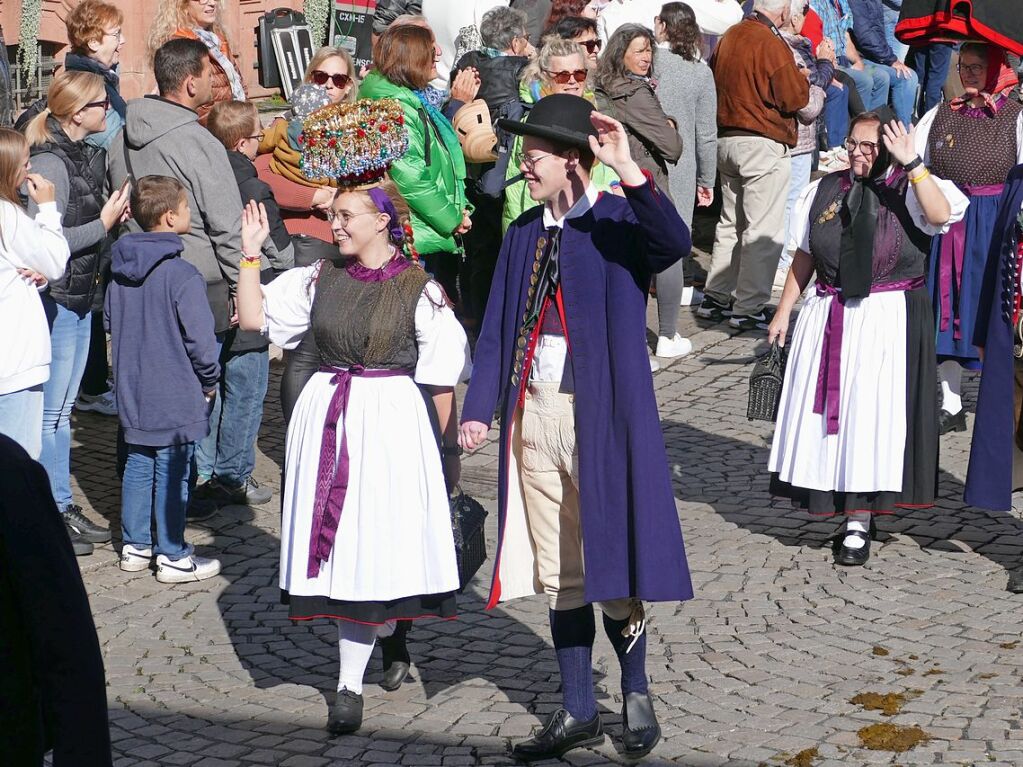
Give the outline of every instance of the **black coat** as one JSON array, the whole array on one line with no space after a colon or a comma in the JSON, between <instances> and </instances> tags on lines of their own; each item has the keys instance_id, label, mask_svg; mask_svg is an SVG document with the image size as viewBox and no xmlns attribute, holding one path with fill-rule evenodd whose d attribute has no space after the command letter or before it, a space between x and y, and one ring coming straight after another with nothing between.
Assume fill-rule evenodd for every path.
<instances>
[{"instance_id":1,"label":"black coat","mask_svg":"<svg viewBox=\"0 0 1023 767\"><path fill-rule=\"evenodd\" d=\"M46 471L12 440L0 434L0 570L0 762L11 767L35 767L42 764L45 751L53 750L53 767L107 767L112 765L103 661L89 602L65 527L53 501Z\"/></svg>"}]
</instances>

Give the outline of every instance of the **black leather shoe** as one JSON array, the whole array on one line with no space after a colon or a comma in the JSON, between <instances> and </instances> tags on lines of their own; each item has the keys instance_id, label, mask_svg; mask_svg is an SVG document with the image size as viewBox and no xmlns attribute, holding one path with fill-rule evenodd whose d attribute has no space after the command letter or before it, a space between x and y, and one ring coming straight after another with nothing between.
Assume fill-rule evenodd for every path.
<instances>
[{"instance_id":1,"label":"black leather shoe","mask_svg":"<svg viewBox=\"0 0 1023 767\"><path fill-rule=\"evenodd\" d=\"M835 563L844 566L862 566L869 560L870 552L871 536L867 533L857 531L847 532L842 533L842 538L852 535L860 538L864 541L864 545L857 549L849 548L842 543L839 547L835 555Z\"/></svg>"},{"instance_id":2,"label":"black leather shoe","mask_svg":"<svg viewBox=\"0 0 1023 767\"><path fill-rule=\"evenodd\" d=\"M327 727L331 735L342 735L356 732L361 727L363 716L363 696L344 689L338 692L336 700L329 713Z\"/></svg>"},{"instance_id":3,"label":"black leather shoe","mask_svg":"<svg viewBox=\"0 0 1023 767\"><path fill-rule=\"evenodd\" d=\"M623 743L625 751L625 755L631 758L640 758L650 753L659 741L661 737L661 730L657 721L650 696L646 693L627 693L625 697L622 711L623 727Z\"/></svg>"},{"instance_id":4,"label":"black leather shoe","mask_svg":"<svg viewBox=\"0 0 1023 767\"><path fill-rule=\"evenodd\" d=\"M406 638L411 621L398 621L397 627L391 636L379 639L382 652L383 676L379 684L384 690L391 691L397 690L407 677L410 669L410 657L407 649Z\"/></svg>"},{"instance_id":5,"label":"black leather shoe","mask_svg":"<svg viewBox=\"0 0 1023 767\"><path fill-rule=\"evenodd\" d=\"M111 541L111 533L109 529L95 524L82 514L82 508L76 504L70 504L63 510L63 519L68 529L75 532L84 540L90 543L105 543Z\"/></svg>"},{"instance_id":6,"label":"black leather shoe","mask_svg":"<svg viewBox=\"0 0 1023 767\"><path fill-rule=\"evenodd\" d=\"M580 721L571 716L565 708L558 708L539 732L531 738L514 745L512 752L513 756L521 760L529 762L552 758L559 758L569 751L577 748L601 744L605 740L599 713L595 713L589 721Z\"/></svg>"},{"instance_id":7,"label":"black leather shoe","mask_svg":"<svg viewBox=\"0 0 1023 767\"><path fill-rule=\"evenodd\" d=\"M75 556L87 556L92 554L94 550L94 544L84 539L75 530L70 527L66 527L69 535Z\"/></svg>"},{"instance_id":8,"label":"black leather shoe","mask_svg":"<svg viewBox=\"0 0 1023 767\"><path fill-rule=\"evenodd\" d=\"M943 435L949 432L963 432L967 429L965 408L954 415L944 410L940 410L939 423L939 435Z\"/></svg>"}]
</instances>

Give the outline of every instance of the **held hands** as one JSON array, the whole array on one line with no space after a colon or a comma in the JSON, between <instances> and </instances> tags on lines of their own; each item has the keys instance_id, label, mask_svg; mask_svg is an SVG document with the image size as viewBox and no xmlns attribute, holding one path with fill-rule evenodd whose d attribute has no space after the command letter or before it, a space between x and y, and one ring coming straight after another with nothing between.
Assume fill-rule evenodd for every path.
<instances>
[{"instance_id":1,"label":"held hands","mask_svg":"<svg viewBox=\"0 0 1023 767\"><path fill-rule=\"evenodd\" d=\"M130 212L128 207L130 198L130 187L124 187L113 192L107 200L100 213L100 218L107 233L117 225L124 222L129 216Z\"/></svg>"},{"instance_id":2,"label":"held hands","mask_svg":"<svg viewBox=\"0 0 1023 767\"><path fill-rule=\"evenodd\" d=\"M262 203L257 204L254 200L250 200L244 208L242 214L241 238L243 254L253 256L260 254L263 244L269 235L269 224L265 207Z\"/></svg>"},{"instance_id":3,"label":"held hands","mask_svg":"<svg viewBox=\"0 0 1023 767\"><path fill-rule=\"evenodd\" d=\"M26 177L27 189L29 197L38 205L49 202L55 202L55 185L40 175L35 173L29 173Z\"/></svg>"},{"instance_id":4,"label":"held hands","mask_svg":"<svg viewBox=\"0 0 1023 767\"><path fill-rule=\"evenodd\" d=\"M468 421L460 425L458 443L464 450L473 451L484 444L487 439L489 428L486 424L474 421Z\"/></svg>"},{"instance_id":5,"label":"held hands","mask_svg":"<svg viewBox=\"0 0 1023 767\"><path fill-rule=\"evenodd\" d=\"M901 121L893 120L882 128L882 138L893 160L901 165L905 165L913 161L917 156L915 137L916 126L911 127L908 131Z\"/></svg>"},{"instance_id":6,"label":"held hands","mask_svg":"<svg viewBox=\"0 0 1023 767\"><path fill-rule=\"evenodd\" d=\"M598 137L589 137L590 148L596 159L616 172L625 186L640 186L645 183L646 178L631 156L627 134L622 123L606 115L593 111L590 116L591 123L597 129Z\"/></svg>"}]
</instances>

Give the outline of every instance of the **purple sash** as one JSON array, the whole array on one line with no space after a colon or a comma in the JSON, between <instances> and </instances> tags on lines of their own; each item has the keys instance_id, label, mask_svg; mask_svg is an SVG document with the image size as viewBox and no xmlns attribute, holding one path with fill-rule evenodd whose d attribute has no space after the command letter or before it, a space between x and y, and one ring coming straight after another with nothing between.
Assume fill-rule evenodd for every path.
<instances>
[{"instance_id":1,"label":"purple sash","mask_svg":"<svg viewBox=\"0 0 1023 767\"><path fill-rule=\"evenodd\" d=\"M826 409L827 434L837 434L839 430L839 421L842 341L844 328L844 300L839 288L818 281L816 285L817 295L822 297L828 295L834 297L829 308L820 361L813 412L824 415ZM913 290L924 286L925 278L921 276L911 279L871 285L871 293L891 292Z\"/></svg>"},{"instance_id":2,"label":"purple sash","mask_svg":"<svg viewBox=\"0 0 1023 767\"><path fill-rule=\"evenodd\" d=\"M309 549L307 577L312 578L317 577L322 563L327 561L333 548L348 486L350 466L347 442L347 430L343 430L340 449L336 450L336 432L339 419L343 419L347 411L353 377L376 378L403 376L412 376L414 371L402 369L376 369L368 370L358 364L349 368L321 367L319 371L334 373L331 382L336 387L326 414L321 445Z\"/></svg>"},{"instance_id":3,"label":"purple sash","mask_svg":"<svg viewBox=\"0 0 1023 767\"><path fill-rule=\"evenodd\" d=\"M953 322L953 338L956 342L962 338L960 324L958 300L953 310L952 293L954 283L957 296L961 288L965 246L965 233L966 220L963 218L951 226L942 238L939 256L938 276L940 297L940 332L948 331L950 317L954 317ZM1004 184L981 186L961 186L962 191L969 196L991 196L1001 194Z\"/></svg>"}]
</instances>

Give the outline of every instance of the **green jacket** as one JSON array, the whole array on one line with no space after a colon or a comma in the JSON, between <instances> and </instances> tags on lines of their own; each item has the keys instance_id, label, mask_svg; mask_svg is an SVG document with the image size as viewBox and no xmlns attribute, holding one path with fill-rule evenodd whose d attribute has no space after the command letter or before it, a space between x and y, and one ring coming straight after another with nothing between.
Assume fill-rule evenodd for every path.
<instances>
[{"instance_id":1,"label":"green jacket","mask_svg":"<svg viewBox=\"0 0 1023 767\"><path fill-rule=\"evenodd\" d=\"M410 89L391 83L374 69L362 80L358 97L373 100L391 98L401 103L409 138L409 148L405 155L391 165L389 174L411 209L411 220L416 250L423 254L442 252L458 252L459 247L451 233L462 223L464 209L468 207L464 190L465 164L461 148L450 124L439 128L429 118L419 99ZM426 162L427 142L429 146L429 163Z\"/></svg>"},{"instance_id":2,"label":"green jacket","mask_svg":"<svg viewBox=\"0 0 1023 767\"><path fill-rule=\"evenodd\" d=\"M519 180L505 189L505 198L502 216L502 232L506 233L510 225L524 212L540 204L531 198L525 180ZM611 191L612 186L619 183L619 178L612 169L596 161L591 171L590 176L592 182L598 191L607 192ZM509 163L506 176L509 179L521 173L517 159L521 154L522 136L516 136L512 148L512 159ZM534 104L540 95L535 87L521 86L520 97L525 104ZM592 94L587 93L586 97L592 101Z\"/></svg>"}]
</instances>

